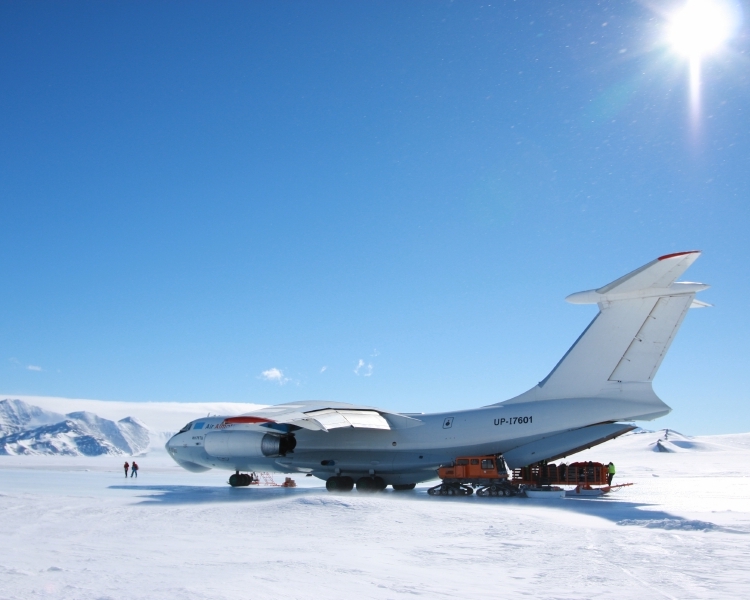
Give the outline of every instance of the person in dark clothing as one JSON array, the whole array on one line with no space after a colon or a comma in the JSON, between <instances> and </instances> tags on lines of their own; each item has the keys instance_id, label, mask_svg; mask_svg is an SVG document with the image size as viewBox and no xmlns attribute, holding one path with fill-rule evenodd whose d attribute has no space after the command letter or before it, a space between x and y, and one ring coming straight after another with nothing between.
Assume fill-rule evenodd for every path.
<instances>
[{"instance_id":1,"label":"person in dark clothing","mask_svg":"<svg viewBox=\"0 0 750 600\"><path fill-rule=\"evenodd\" d=\"M134 475L137 479L137 475L139 468L136 462L134 461L132 465L131 472L131 479Z\"/></svg>"},{"instance_id":2,"label":"person in dark clothing","mask_svg":"<svg viewBox=\"0 0 750 600\"><path fill-rule=\"evenodd\" d=\"M126 461L124 464L124 468L125 476L127 479L128 475L128 471L130 466L128 462Z\"/></svg>"}]
</instances>

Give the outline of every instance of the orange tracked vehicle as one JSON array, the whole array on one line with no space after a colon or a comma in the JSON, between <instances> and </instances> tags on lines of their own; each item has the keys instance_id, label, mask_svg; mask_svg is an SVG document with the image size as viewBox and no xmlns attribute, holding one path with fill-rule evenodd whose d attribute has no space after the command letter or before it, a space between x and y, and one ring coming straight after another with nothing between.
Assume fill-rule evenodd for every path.
<instances>
[{"instance_id":1,"label":"orange tracked vehicle","mask_svg":"<svg viewBox=\"0 0 750 600\"><path fill-rule=\"evenodd\" d=\"M440 467L437 475L442 479L442 483L428 490L429 495L471 495L476 487L478 496L509 496L516 495L518 489L509 483L507 470L503 459L501 455L459 457L451 465Z\"/></svg>"}]
</instances>

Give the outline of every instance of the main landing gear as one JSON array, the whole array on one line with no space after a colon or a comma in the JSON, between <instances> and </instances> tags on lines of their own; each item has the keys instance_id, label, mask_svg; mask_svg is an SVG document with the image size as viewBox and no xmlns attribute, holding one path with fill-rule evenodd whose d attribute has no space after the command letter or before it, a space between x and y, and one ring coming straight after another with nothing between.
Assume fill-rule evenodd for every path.
<instances>
[{"instance_id":1,"label":"main landing gear","mask_svg":"<svg viewBox=\"0 0 750 600\"><path fill-rule=\"evenodd\" d=\"M392 488L396 491L409 491L415 489L416 485L416 483L411 483L407 484L392 484Z\"/></svg>"},{"instance_id":2,"label":"main landing gear","mask_svg":"<svg viewBox=\"0 0 750 600\"><path fill-rule=\"evenodd\" d=\"M329 478L326 482L326 489L330 492L342 491L344 492L353 490L354 485L354 481L351 477L345 476L335 476Z\"/></svg>"},{"instance_id":3,"label":"main landing gear","mask_svg":"<svg viewBox=\"0 0 750 600\"><path fill-rule=\"evenodd\" d=\"M387 486L387 485L384 479L378 476L374 476L370 477L362 477L358 479L356 483L357 491L360 492L371 493L383 491Z\"/></svg>"},{"instance_id":4,"label":"main landing gear","mask_svg":"<svg viewBox=\"0 0 750 600\"><path fill-rule=\"evenodd\" d=\"M386 489L387 485L384 479L378 476L365 476L356 480L356 490L361 493L373 493L380 492ZM354 488L355 482L352 477L339 475L328 478L326 482L326 489L330 492L349 492ZM405 491L414 489L417 484L411 483L409 484L393 484L392 488L396 491Z\"/></svg>"},{"instance_id":5,"label":"main landing gear","mask_svg":"<svg viewBox=\"0 0 750 600\"><path fill-rule=\"evenodd\" d=\"M230 486L235 487L239 487L248 486L253 483L257 482L257 478L252 474L242 474L238 472L230 476L229 481Z\"/></svg>"}]
</instances>

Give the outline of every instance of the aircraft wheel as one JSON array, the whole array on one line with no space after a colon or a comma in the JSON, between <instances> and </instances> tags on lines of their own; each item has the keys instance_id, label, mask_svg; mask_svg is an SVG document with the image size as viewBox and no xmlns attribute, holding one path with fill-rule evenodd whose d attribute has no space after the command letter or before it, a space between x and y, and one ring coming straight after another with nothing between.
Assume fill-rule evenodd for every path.
<instances>
[{"instance_id":1,"label":"aircraft wheel","mask_svg":"<svg viewBox=\"0 0 750 600\"><path fill-rule=\"evenodd\" d=\"M407 491L415 489L416 483L411 483L409 484L392 484L392 488L396 491Z\"/></svg>"},{"instance_id":2,"label":"aircraft wheel","mask_svg":"<svg viewBox=\"0 0 750 600\"><path fill-rule=\"evenodd\" d=\"M371 493L377 491L374 485L373 478L369 477L360 477L356 483L356 487L358 492Z\"/></svg>"},{"instance_id":3,"label":"aircraft wheel","mask_svg":"<svg viewBox=\"0 0 750 600\"><path fill-rule=\"evenodd\" d=\"M229 485L233 487L237 487L242 485L241 482L240 475L238 474L234 474L230 476L229 481Z\"/></svg>"},{"instance_id":4,"label":"aircraft wheel","mask_svg":"<svg viewBox=\"0 0 750 600\"><path fill-rule=\"evenodd\" d=\"M347 492L352 490L354 486L354 481L351 477L345 476L333 476L326 480L326 489L330 492L337 492L335 491Z\"/></svg>"},{"instance_id":5,"label":"aircraft wheel","mask_svg":"<svg viewBox=\"0 0 750 600\"><path fill-rule=\"evenodd\" d=\"M375 491L383 491L386 489L387 485L385 481L382 477L377 476L372 478L373 486Z\"/></svg>"}]
</instances>

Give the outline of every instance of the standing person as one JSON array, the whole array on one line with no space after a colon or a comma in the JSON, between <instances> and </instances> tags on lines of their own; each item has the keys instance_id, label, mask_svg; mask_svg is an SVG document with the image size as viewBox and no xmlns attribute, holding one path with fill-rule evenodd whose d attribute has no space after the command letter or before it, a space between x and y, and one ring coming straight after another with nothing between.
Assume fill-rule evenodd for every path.
<instances>
[{"instance_id":1,"label":"standing person","mask_svg":"<svg viewBox=\"0 0 750 600\"><path fill-rule=\"evenodd\" d=\"M608 485L611 485L612 483L613 478L616 472L615 465L611 462L609 462L608 467Z\"/></svg>"},{"instance_id":2,"label":"standing person","mask_svg":"<svg viewBox=\"0 0 750 600\"><path fill-rule=\"evenodd\" d=\"M137 479L137 475L139 468L136 462L134 461L132 465L131 474L131 479L134 475Z\"/></svg>"},{"instance_id":3,"label":"standing person","mask_svg":"<svg viewBox=\"0 0 750 600\"><path fill-rule=\"evenodd\" d=\"M128 471L130 466L128 462L126 461L124 464L124 468L125 476L127 479L128 475Z\"/></svg>"}]
</instances>

